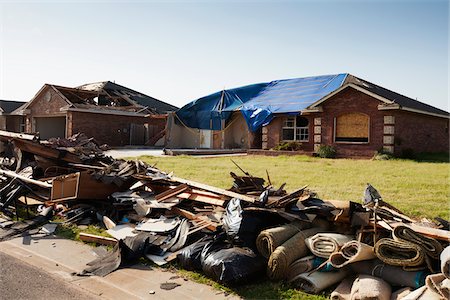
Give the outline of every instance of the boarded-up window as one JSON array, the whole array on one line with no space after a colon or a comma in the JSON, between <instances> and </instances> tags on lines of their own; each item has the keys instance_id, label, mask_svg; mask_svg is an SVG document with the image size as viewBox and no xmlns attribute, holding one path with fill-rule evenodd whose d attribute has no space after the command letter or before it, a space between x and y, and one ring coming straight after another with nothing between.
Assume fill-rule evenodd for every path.
<instances>
[{"instance_id":1,"label":"boarded-up window","mask_svg":"<svg viewBox=\"0 0 450 300\"><path fill-rule=\"evenodd\" d=\"M336 142L358 142L367 143L369 140L369 118L367 115L360 113L349 113L340 116L336 118L335 139Z\"/></svg>"}]
</instances>

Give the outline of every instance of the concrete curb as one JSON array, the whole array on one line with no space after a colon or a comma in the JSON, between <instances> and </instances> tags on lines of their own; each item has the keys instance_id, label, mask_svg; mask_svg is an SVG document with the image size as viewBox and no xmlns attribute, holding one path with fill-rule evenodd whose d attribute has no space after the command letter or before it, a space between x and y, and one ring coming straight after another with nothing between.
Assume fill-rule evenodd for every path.
<instances>
[{"instance_id":1,"label":"concrete curb","mask_svg":"<svg viewBox=\"0 0 450 300\"><path fill-rule=\"evenodd\" d=\"M120 269L104 277L91 276L85 277L73 276L72 273L81 271L87 263L97 257L92 247L81 243L53 236L34 236L15 239L0 243L0 251L45 271L99 297L106 299L240 299L235 296L227 296L209 286L196 283L179 277L174 273L160 269L152 268L139 264ZM169 281L181 284L174 289L169 291L160 289L160 284Z\"/></svg>"}]
</instances>

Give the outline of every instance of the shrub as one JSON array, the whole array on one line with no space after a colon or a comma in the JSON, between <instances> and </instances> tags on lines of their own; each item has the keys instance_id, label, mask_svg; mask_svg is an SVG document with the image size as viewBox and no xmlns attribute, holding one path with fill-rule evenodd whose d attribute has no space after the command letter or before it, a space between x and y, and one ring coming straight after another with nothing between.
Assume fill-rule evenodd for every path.
<instances>
[{"instance_id":1,"label":"shrub","mask_svg":"<svg viewBox=\"0 0 450 300\"><path fill-rule=\"evenodd\" d=\"M322 158L335 158L336 156L336 150L333 146L327 145L321 145L318 150L317 153L318 156Z\"/></svg>"},{"instance_id":2,"label":"shrub","mask_svg":"<svg viewBox=\"0 0 450 300\"><path fill-rule=\"evenodd\" d=\"M375 160L390 160L392 159L396 157L391 153L383 150L378 150L374 155L372 159Z\"/></svg>"},{"instance_id":3,"label":"shrub","mask_svg":"<svg viewBox=\"0 0 450 300\"><path fill-rule=\"evenodd\" d=\"M273 150L282 151L297 151L302 150L302 144L298 142L280 142L278 145L273 148Z\"/></svg>"}]
</instances>

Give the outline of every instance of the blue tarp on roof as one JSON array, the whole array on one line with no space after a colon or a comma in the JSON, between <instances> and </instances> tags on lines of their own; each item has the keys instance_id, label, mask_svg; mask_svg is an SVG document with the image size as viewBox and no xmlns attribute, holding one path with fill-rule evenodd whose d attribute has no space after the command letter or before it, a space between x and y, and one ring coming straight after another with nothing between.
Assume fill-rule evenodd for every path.
<instances>
[{"instance_id":1,"label":"blue tarp on roof","mask_svg":"<svg viewBox=\"0 0 450 300\"><path fill-rule=\"evenodd\" d=\"M342 86L346 78L347 74L338 74L334 75L329 75L273 81L268 83L255 84L233 89L226 90L212 94L189 103L176 112L181 121L188 126L193 128L221 130L221 120L225 120L229 118L232 111L241 111L251 131L255 131L262 126L269 123L277 113L298 113L320 99Z\"/></svg>"}]
</instances>

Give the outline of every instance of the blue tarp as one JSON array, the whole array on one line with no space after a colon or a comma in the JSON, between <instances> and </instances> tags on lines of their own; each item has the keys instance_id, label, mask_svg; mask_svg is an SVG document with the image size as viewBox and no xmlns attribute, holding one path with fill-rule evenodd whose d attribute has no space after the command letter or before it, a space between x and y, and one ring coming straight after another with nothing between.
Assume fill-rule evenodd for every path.
<instances>
[{"instance_id":1,"label":"blue tarp","mask_svg":"<svg viewBox=\"0 0 450 300\"><path fill-rule=\"evenodd\" d=\"M210 95L193 101L181 108L176 113L182 122L188 126L193 128L218 130L223 129L220 121L228 119L233 111L241 111L245 119L250 130L255 131L262 126L268 124L273 119L274 114L285 113L300 113L300 111L342 86L347 75L343 74L329 75L282 80L278 80L267 83L255 84L219 92Z\"/></svg>"}]
</instances>

